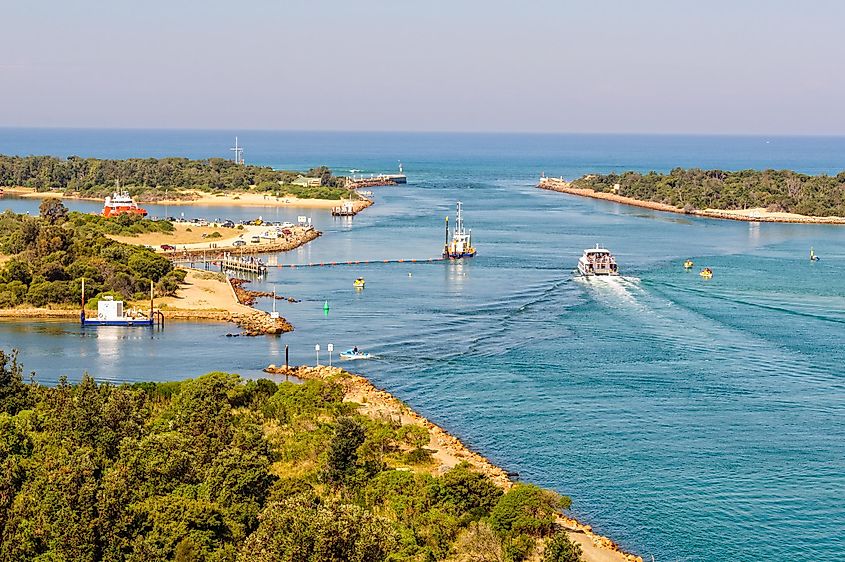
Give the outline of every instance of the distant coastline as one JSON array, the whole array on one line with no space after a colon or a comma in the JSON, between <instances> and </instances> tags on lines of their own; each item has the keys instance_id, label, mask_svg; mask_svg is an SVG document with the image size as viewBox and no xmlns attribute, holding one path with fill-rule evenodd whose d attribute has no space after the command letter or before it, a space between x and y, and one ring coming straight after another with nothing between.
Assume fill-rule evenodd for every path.
<instances>
[{"instance_id":1,"label":"distant coastline","mask_svg":"<svg viewBox=\"0 0 845 562\"><path fill-rule=\"evenodd\" d=\"M803 224L823 224L836 225L845 224L845 217L832 216L826 217L815 217L793 213L770 211L764 208L756 208L737 210L707 209L701 210L697 209L687 210L676 206L633 198L612 193L596 191L592 189L574 187L572 183L560 178L542 177L537 187L541 189L607 201L659 211L709 218L750 222L794 223Z\"/></svg>"}]
</instances>

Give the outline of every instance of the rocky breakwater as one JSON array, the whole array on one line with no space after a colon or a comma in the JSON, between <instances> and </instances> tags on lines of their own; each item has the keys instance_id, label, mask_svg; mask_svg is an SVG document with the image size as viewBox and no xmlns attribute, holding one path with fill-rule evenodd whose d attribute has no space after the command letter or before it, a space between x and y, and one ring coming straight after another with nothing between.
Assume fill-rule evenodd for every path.
<instances>
[{"instance_id":1,"label":"rocky breakwater","mask_svg":"<svg viewBox=\"0 0 845 562\"><path fill-rule=\"evenodd\" d=\"M269 313L257 310L247 313L230 313L229 321L236 323L243 331L241 335L249 336L268 335L276 335L293 331L293 326L283 317L273 318ZM250 306L254 304L256 298L266 296L273 297L272 293L267 293L247 290L242 287L248 280L232 278L228 281L239 304ZM287 299L295 302L295 300Z\"/></svg>"},{"instance_id":2,"label":"rocky breakwater","mask_svg":"<svg viewBox=\"0 0 845 562\"><path fill-rule=\"evenodd\" d=\"M294 330L293 326L283 318L273 318L268 314L262 311L256 311L254 314L232 315L231 321L235 322L243 331L241 335L248 336L271 335L279 335L283 333L290 332Z\"/></svg>"},{"instance_id":3,"label":"rocky breakwater","mask_svg":"<svg viewBox=\"0 0 845 562\"><path fill-rule=\"evenodd\" d=\"M300 302L292 297L287 297L266 291L256 291L247 289L243 286L250 282L248 279L232 278L229 279L237 299L242 305L253 306L257 298L273 298L286 301L293 303Z\"/></svg>"},{"instance_id":4,"label":"rocky breakwater","mask_svg":"<svg viewBox=\"0 0 845 562\"><path fill-rule=\"evenodd\" d=\"M317 366L302 366L286 368L282 366L270 365L264 371L268 373L293 376L301 380L333 380L344 388L344 400L357 404L360 413L376 419L390 419L405 425L412 424L422 426L429 432L429 443L427 448L433 451L433 458L438 464L437 471L443 472L462 462L467 462L477 471L487 476L496 484L506 490L510 489L514 484L509 473L492 463L488 459L469 449L458 439L437 425L412 410L405 404L386 391L376 387L364 377L350 373L337 367ZM572 518L560 515L557 524L568 532L570 538L579 544L583 551L583 559L588 562L643 562L641 557L624 552L609 538L593 532L592 528Z\"/></svg>"}]
</instances>

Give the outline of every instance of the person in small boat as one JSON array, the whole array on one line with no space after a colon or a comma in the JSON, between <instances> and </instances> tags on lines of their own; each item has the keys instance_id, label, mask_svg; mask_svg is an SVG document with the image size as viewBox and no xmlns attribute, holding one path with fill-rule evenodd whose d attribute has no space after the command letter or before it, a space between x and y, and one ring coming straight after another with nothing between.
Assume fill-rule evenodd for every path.
<instances>
[{"instance_id":1,"label":"person in small boat","mask_svg":"<svg viewBox=\"0 0 845 562\"><path fill-rule=\"evenodd\" d=\"M359 350L358 352L358 349L357 346L353 347L353 352L354 354L358 354Z\"/></svg>"}]
</instances>

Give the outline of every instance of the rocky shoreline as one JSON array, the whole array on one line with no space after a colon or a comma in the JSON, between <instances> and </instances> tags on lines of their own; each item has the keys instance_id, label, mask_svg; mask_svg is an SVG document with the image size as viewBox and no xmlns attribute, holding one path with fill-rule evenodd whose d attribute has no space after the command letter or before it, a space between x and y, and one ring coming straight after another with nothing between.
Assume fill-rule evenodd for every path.
<instances>
[{"instance_id":1,"label":"rocky shoreline","mask_svg":"<svg viewBox=\"0 0 845 562\"><path fill-rule=\"evenodd\" d=\"M333 379L344 388L344 400L358 404L360 413L374 418L395 420L404 425L412 424L422 426L428 431L430 440L428 448L433 451L433 458L439 465L436 471L443 472L462 462L467 462L479 472L487 476L496 484L506 490L514 485L511 475L481 455L471 450L445 430L417 413L387 391L377 388L366 378L346 371L337 367L317 366L306 366L290 367L270 365L264 371L271 374L292 376L302 380L320 380ZM557 524L568 533L571 539L581 545L585 562L642 562L642 558L623 551L610 539L594 532L591 527L561 514Z\"/></svg>"},{"instance_id":2,"label":"rocky shoreline","mask_svg":"<svg viewBox=\"0 0 845 562\"><path fill-rule=\"evenodd\" d=\"M746 211L713 209L695 210L686 210L682 208L666 204L641 200L612 193L600 192L590 189L573 187L569 182L560 178L553 178L543 177L537 186L541 189L614 202L647 209L708 218L749 222L762 222L808 224L845 224L845 217L817 217L798 215L783 216L785 214L769 213L762 211Z\"/></svg>"}]
</instances>

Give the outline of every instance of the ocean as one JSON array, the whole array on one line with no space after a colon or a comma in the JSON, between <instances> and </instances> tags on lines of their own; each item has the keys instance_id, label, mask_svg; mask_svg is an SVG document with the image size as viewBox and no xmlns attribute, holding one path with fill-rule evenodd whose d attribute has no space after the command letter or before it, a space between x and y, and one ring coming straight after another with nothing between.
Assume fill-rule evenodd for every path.
<instances>
[{"instance_id":1,"label":"ocean","mask_svg":"<svg viewBox=\"0 0 845 562\"><path fill-rule=\"evenodd\" d=\"M258 377L266 364L282 362L286 344L295 363L316 362L315 344L321 344L320 361L327 362L326 345L333 342L336 351L355 345L378 356L375 360L344 364L394 394L498 464L528 480L572 496L574 515L646 559L698 561L785 559L831 560L845 557L845 283L845 227L720 221L650 211L535 189L540 174L573 178L590 172L668 170L674 167L774 168L834 174L845 169L845 138L773 137L452 134L0 129L0 153L127 157L227 157L237 133L247 162L300 170L325 163L336 171L393 172L402 161L409 185L374 189L376 204L353 219L332 219L325 211L263 208L148 207L152 214L284 220L306 213L325 236L290 253L270 257L278 264L359 260L420 259L438 256L443 244L443 221L460 199L479 256L459 263L400 263L272 270L267 279L252 285L302 300L278 305L297 330L280 338L226 338L230 325L173 322L162 331L108 329L83 331L73 322L0 322L0 348L18 348L25 367L48 385L64 375L76 381L86 370L102 381L172 380L220 369ZM586 283L573 274L579 254L599 242L615 252L623 277ZM0 198L0 208L36 213L38 201ZM97 211L96 202L67 202L74 210ZM707 282L695 274L699 267L711 267L716 275ZM354 291L352 281L365 276L366 290ZM697 262L691 273L681 267L687 257ZM822 260L808 261L810 246Z\"/></svg>"}]
</instances>

